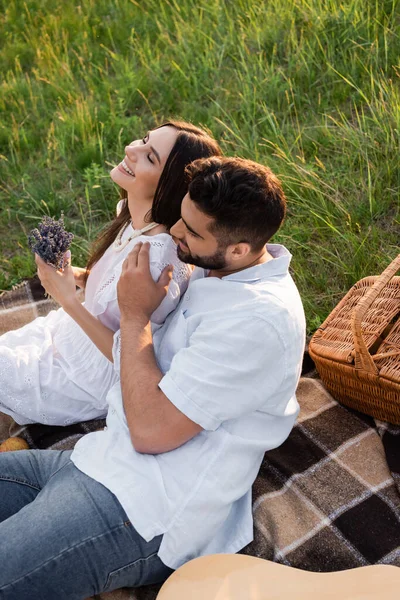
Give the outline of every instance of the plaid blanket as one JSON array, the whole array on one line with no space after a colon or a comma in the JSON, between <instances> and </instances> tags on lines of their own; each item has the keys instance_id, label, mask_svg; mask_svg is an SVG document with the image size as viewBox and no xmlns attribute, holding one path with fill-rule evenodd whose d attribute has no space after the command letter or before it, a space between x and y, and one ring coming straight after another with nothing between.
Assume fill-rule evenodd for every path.
<instances>
[{"instance_id":1,"label":"plaid blanket","mask_svg":"<svg viewBox=\"0 0 400 600\"><path fill-rule=\"evenodd\" d=\"M346 408L338 404L315 377L312 362L306 352L303 367L303 374L297 392L301 409L298 421L289 437L281 447L266 453L258 476L253 486L254 541L240 552L298 568L313 571L334 571L372 564L390 564L400 566L400 426L392 426ZM25 438L31 448L67 449L72 447L81 436L104 426L104 421L98 420L64 427L51 427L39 424L21 427L5 416L1 436L18 435ZM9 314L13 315L12 324L17 327L36 315L36 309L43 314L54 306L51 301L44 299L36 281L26 283L15 291L0 295L0 332L10 327ZM155 600L160 585L131 590L127 589L97 596L95 600Z\"/></svg>"}]
</instances>

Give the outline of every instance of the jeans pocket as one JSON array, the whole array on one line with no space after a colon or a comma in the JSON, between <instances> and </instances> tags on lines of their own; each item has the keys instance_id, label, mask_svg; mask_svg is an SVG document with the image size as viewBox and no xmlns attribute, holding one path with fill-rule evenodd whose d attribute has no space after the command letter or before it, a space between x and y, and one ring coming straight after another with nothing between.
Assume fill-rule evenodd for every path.
<instances>
[{"instance_id":1,"label":"jeans pocket","mask_svg":"<svg viewBox=\"0 0 400 600\"><path fill-rule=\"evenodd\" d=\"M166 566L158 557L157 553L154 553L149 556L137 559L134 561L109 573L104 590L106 592L125 587L136 587L156 583L160 583L166 580L173 570Z\"/></svg>"}]
</instances>

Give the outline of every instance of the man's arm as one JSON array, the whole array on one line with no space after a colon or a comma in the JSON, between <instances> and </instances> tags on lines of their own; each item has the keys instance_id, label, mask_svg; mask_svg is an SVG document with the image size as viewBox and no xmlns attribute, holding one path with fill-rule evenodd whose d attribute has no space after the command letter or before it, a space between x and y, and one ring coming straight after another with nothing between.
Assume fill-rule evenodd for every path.
<instances>
[{"instance_id":1,"label":"man's arm","mask_svg":"<svg viewBox=\"0 0 400 600\"><path fill-rule=\"evenodd\" d=\"M157 365L154 353L150 323L150 316L165 297L171 277L172 269L165 269L156 284L151 277L149 266L149 244L137 244L125 260L118 286L118 297L121 314L121 387L124 407L133 445L138 452L155 454L175 449L202 431L202 427L187 417L173 405L158 386L163 376Z\"/></svg>"}]
</instances>

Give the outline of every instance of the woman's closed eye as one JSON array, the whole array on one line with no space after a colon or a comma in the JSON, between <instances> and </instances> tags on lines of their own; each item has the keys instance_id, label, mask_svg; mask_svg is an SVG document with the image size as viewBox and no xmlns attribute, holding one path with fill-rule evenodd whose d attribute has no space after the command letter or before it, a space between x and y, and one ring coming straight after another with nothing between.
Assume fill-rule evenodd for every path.
<instances>
[{"instance_id":1,"label":"woman's closed eye","mask_svg":"<svg viewBox=\"0 0 400 600\"><path fill-rule=\"evenodd\" d=\"M142 142L144 145L148 142L149 138L149 136L148 134L142 138ZM151 153L150 153L146 155L148 159L151 164L154 164L154 160L151 157Z\"/></svg>"}]
</instances>

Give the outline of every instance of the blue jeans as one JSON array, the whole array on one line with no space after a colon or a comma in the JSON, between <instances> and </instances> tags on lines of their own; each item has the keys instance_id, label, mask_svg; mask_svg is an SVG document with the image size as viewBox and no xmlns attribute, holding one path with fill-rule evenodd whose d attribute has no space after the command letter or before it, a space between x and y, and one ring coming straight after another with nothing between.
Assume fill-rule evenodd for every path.
<instances>
[{"instance_id":1,"label":"blue jeans","mask_svg":"<svg viewBox=\"0 0 400 600\"><path fill-rule=\"evenodd\" d=\"M71 451L23 451L0 453L0 600L83 600L93 595L123 587L134 587L163 581L173 572L157 557L162 535L147 542L136 532L117 499L109 490L77 469L70 459Z\"/></svg>"}]
</instances>

